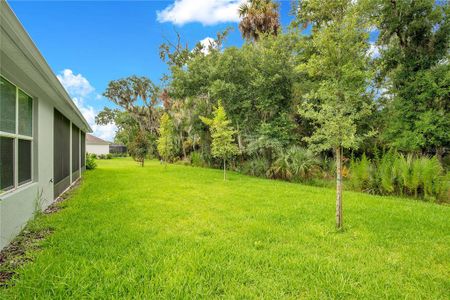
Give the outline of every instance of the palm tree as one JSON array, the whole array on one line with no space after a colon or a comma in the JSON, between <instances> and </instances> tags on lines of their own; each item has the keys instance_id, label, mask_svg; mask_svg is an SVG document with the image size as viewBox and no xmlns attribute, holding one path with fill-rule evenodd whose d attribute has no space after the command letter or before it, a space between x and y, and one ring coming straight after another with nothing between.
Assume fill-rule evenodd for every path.
<instances>
[{"instance_id":1,"label":"palm tree","mask_svg":"<svg viewBox=\"0 0 450 300\"><path fill-rule=\"evenodd\" d=\"M241 4L238 10L239 16L241 20L239 27L243 37L248 40L258 41L260 33L268 33L277 35L280 28L279 15L278 9L279 5L271 0L247 0L247 2Z\"/></svg>"}]
</instances>

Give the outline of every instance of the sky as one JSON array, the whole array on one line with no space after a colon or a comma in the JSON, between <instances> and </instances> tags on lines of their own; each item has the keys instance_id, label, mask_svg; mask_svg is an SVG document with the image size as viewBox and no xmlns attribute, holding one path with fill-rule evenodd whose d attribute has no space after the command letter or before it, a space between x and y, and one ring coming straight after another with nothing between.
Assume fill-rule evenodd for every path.
<instances>
[{"instance_id":1,"label":"sky","mask_svg":"<svg viewBox=\"0 0 450 300\"><path fill-rule=\"evenodd\" d=\"M105 106L114 107L112 103L102 95L109 81L134 75L145 76L158 83L168 67L159 57L159 45L167 40L176 41L176 31L181 34L183 42L192 48L200 41L216 37L217 33L229 27L233 28L223 47L240 46L244 44L237 26L239 21L236 9L242 0L183 0L149 1L18 1L10 0L9 4L50 66L92 127L96 136L108 140L113 140L116 128L113 124L101 126L95 124L95 117ZM292 18L290 13L291 0L280 1L280 12L282 25L288 25Z\"/></svg>"}]
</instances>

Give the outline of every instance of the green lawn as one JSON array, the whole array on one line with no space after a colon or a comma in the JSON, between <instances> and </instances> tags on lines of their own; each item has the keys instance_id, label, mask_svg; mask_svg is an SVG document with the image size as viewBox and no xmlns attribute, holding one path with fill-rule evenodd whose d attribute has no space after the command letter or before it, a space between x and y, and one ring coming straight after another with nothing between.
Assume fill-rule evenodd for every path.
<instances>
[{"instance_id":1,"label":"green lawn","mask_svg":"<svg viewBox=\"0 0 450 300\"><path fill-rule=\"evenodd\" d=\"M90 298L94 299L131 298L157 299L162 298L292 298L296 299L339 298L411 298L448 299L450 292L450 207L390 197L382 197L350 192L344 192L344 232L336 232L334 228L334 190L248 177L230 172L228 181L223 181L221 171L173 165L164 168L157 162L147 162L144 169L128 158L99 161L97 170L86 172L83 184L64 205L63 210L39 219L35 226L50 227L55 230L43 243L42 250L31 254L35 259L19 270L13 287L0 289L0 298L48 298L59 299Z\"/></svg>"}]
</instances>

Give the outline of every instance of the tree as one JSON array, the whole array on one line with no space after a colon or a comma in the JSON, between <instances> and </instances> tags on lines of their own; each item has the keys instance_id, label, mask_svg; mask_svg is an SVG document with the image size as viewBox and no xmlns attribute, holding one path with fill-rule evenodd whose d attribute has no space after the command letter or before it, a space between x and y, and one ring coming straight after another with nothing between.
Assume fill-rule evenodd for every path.
<instances>
[{"instance_id":1,"label":"tree","mask_svg":"<svg viewBox=\"0 0 450 300\"><path fill-rule=\"evenodd\" d=\"M367 52L368 48L368 37L367 24L358 9L358 3L350 1L340 1L341 5L337 7L333 6L327 14L327 23L313 32L312 39L315 52L307 61L298 66L298 71L315 79L316 83L303 97L299 112L302 116L311 120L315 126L313 134L305 139L315 151L320 151L334 149L336 164L336 225L338 229L343 228L342 199L342 172L343 148L357 148L363 136L358 129L358 124L361 119L371 113L371 102L368 96L368 84L370 77L369 65ZM323 18L323 8L319 4L320 0L310 0L310 7L321 7L320 18ZM313 10L309 16L314 15Z\"/></svg>"},{"instance_id":2,"label":"tree","mask_svg":"<svg viewBox=\"0 0 450 300\"><path fill-rule=\"evenodd\" d=\"M376 7L375 15L378 19L379 37L377 43L380 49L380 56L378 60L379 80L382 88L387 89L384 113L386 126L382 135L387 144L404 151L418 151L433 152L441 155L450 145L450 96L450 67L449 63L450 37L450 6L448 1L422 0L411 1L403 0L381 0Z\"/></svg>"},{"instance_id":3,"label":"tree","mask_svg":"<svg viewBox=\"0 0 450 300\"><path fill-rule=\"evenodd\" d=\"M159 108L160 104L159 98L160 96L160 90L150 79L143 77L132 76L122 79L110 81L106 90L103 94L104 96L130 113L139 124L141 130L156 133L157 131L160 112Z\"/></svg>"},{"instance_id":4,"label":"tree","mask_svg":"<svg viewBox=\"0 0 450 300\"><path fill-rule=\"evenodd\" d=\"M200 117L203 122L210 127L212 139L211 151L213 156L222 159L223 161L224 180L226 180L226 161L230 158L238 153L238 149L233 136L237 132L230 125L231 122L227 119L226 113L220 101L218 105L214 112L214 118L212 119Z\"/></svg>"},{"instance_id":5,"label":"tree","mask_svg":"<svg viewBox=\"0 0 450 300\"><path fill-rule=\"evenodd\" d=\"M271 0L249 0L246 2L241 4L238 10L239 16L241 20L239 24L239 28L244 39L258 41L260 34L265 34L265 33L277 35L280 27L278 7L279 5Z\"/></svg>"},{"instance_id":6,"label":"tree","mask_svg":"<svg viewBox=\"0 0 450 300\"><path fill-rule=\"evenodd\" d=\"M157 146L158 152L164 161L168 162L173 154L174 146L173 148L174 136L174 130L173 123L168 114L164 113L161 118L159 132L160 136L157 141Z\"/></svg>"},{"instance_id":7,"label":"tree","mask_svg":"<svg viewBox=\"0 0 450 300\"><path fill-rule=\"evenodd\" d=\"M129 147L137 135L140 129L139 124L127 111L116 109L112 109L104 106L104 109L98 113L95 119L96 124L101 125L105 125L112 124L116 125L117 129L114 140L115 143L122 144Z\"/></svg>"},{"instance_id":8,"label":"tree","mask_svg":"<svg viewBox=\"0 0 450 300\"><path fill-rule=\"evenodd\" d=\"M139 131L139 132L130 146L130 152L132 156L136 161L140 162L141 166L144 167L144 161L148 153L149 144L148 139L146 136L145 132L141 131Z\"/></svg>"}]
</instances>

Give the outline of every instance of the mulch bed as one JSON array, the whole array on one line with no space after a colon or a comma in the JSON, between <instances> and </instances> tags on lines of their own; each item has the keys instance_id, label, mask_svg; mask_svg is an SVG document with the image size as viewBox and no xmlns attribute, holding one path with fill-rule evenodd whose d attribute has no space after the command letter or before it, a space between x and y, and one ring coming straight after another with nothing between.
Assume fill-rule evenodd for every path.
<instances>
[{"instance_id":1,"label":"mulch bed","mask_svg":"<svg viewBox=\"0 0 450 300\"><path fill-rule=\"evenodd\" d=\"M36 230L30 230L25 228L10 244L0 251L0 287L6 287L11 286L10 280L16 273L15 271L21 266L27 262L31 261L32 259L27 253L31 250L40 250L40 242L53 232L53 229L47 228ZM43 214L48 215L57 212L63 208L58 204L70 198L70 192L80 185L81 180L78 180L72 187L59 197L49 206L43 211Z\"/></svg>"}]
</instances>

